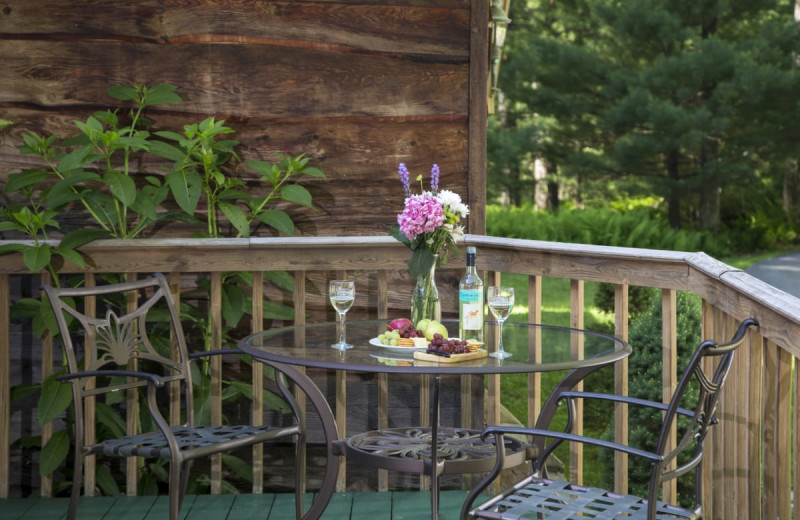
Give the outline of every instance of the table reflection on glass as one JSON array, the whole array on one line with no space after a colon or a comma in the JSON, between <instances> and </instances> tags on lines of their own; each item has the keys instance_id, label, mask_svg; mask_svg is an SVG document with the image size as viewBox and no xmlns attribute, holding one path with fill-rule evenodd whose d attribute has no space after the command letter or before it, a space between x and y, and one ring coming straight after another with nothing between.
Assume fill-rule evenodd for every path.
<instances>
[{"instance_id":1,"label":"table reflection on glass","mask_svg":"<svg viewBox=\"0 0 800 520\"><path fill-rule=\"evenodd\" d=\"M630 346L618 338L589 331L532 324L506 323L503 333L505 350L514 355L505 359L486 357L455 363L445 363L415 360L411 347L380 347L375 337L386 329L389 320L349 321L347 328L347 340L355 346L351 350L341 351L329 347L338 340L336 323L309 324L269 330L247 337L238 344L241 350L283 373L298 384L318 410L328 448L328 459L322 487L306 518L316 518L321 515L334 489L338 469L337 456L345 456L359 463L383 469L423 474L431 477L431 512L434 519L438 516L438 476L447 473L475 473L488 471L494 463L495 447L479 441L479 431L439 427L439 376L450 374L467 375L569 371L559 384L561 388L572 388L589 374L630 354ZM320 389L297 366L372 373L432 374L433 383L431 387L430 428L412 426L359 433L344 439L338 439L335 418ZM523 461L525 446L518 440L506 439L509 466ZM495 347L496 335L491 333L496 324L487 322L490 352Z\"/></svg>"}]
</instances>

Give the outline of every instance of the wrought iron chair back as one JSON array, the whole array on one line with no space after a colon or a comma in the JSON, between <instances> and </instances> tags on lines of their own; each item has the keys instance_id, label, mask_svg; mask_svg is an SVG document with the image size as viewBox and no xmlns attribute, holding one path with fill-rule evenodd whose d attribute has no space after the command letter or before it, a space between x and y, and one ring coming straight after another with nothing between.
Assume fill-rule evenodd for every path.
<instances>
[{"instance_id":1,"label":"wrought iron chair back","mask_svg":"<svg viewBox=\"0 0 800 520\"><path fill-rule=\"evenodd\" d=\"M169 463L169 519L177 520L188 482L191 463L194 459L282 438L296 439L297 479L303 462L305 434L298 422L287 426L204 426L195 424L191 359L214 355L237 353L235 349L189 353L179 313L166 279L160 274L142 280L94 287L60 288L45 285L44 290L54 311L67 362L68 374L57 378L62 382L71 384L75 414L74 471L68 520L76 518L82 483L83 458L97 453L112 457L143 457L168 459ZM87 421L90 401L108 405L121 402L130 411L138 411L139 401L133 394L143 393L148 415L142 414L140 431L130 431L115 438L87 439L87 423L93 432L95 427ZM296 406L281 378L278 386L292 408ZM296 493L296 516L302 517L302 493ZM162 414L162 408L170 408L171 421ZM298 480L295 487L299 490L303 487Z\"/></svg>"},{"instance_id":2,"label":"wrought iron chair back","mask_svg":"<svg viewBox=\"0 0 800 520\"><path fill-rule=\"evenodd\" d=\"M743 321L730 341L721 345L711 340L703 341L694 352L669 402L665 404L626 396L577 391L562 391L548 397L535 428L489 426L482 432L485 439L493 434L500 445L505 434L532 436L532 473L524 480L473 509L472 505L478 496L497 478L504 454L498 451L496 468L470 492L462 508L461 519L474 518L510 519L517 518L547 518L551 520L564 520L586 516L591 518L652 520L690 518L703 518L701 474L704 446L710 427L717 423L717 407L736 349L743 343L748 327L759 325L753 318ZM580 486L570 482L547 479L546 460L562 442L577 442L623 452L647 461L652 465L647 497L619 494L604 489ZM651 451L572 433L578 399L607 401L648 408L663 414L655 449ZM695 474L694 504L689 508L658 501L662 484L694 470ZM549 427L558 406L567 403L567 425L564 432L551 431ZM692 387L698 388L698 396L692 408L682 408ZM687 418L680 425L678 439L672 443L670 434L679 417Z\"/></svg>"}]
</instances>

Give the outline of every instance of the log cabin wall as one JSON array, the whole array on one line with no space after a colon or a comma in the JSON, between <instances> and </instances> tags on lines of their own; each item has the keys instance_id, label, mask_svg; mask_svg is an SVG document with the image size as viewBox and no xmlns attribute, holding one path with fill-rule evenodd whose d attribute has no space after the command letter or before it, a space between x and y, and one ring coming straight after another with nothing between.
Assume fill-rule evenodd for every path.
<instances>
[{"instance_id":1,"label":"log cabin wall","mask_svg":"<svg viewBox=\"0 0 800 520\"><path fill-rule=\"evenodd\" d=\"M133 1L103 0L0 0L0 117L16 123L0 133L0 177L33 165L34 159L16 151L25 130L65 136L77 134L73 121L86 119L93 111L119 106L105 91L112 84L176 84L184 103L150 108L148 115L160 128L176 130L212 115L234 127L242 159L276 160L276 154L305 154L328 176L324 180L303 180L320 211L291 210L302 235L378 235L387 233L403 203L397 172L398 162L405 162L413 174L428 174L434 161L442 168L441 186L461 194L472 210L468 231L484 233L486 91L489 0L295 0L277 1L231 0ZM148 173L162 173L166 165L142 163L140 169ZM165 234L180 235L184 230L177 228ZM236 174L253 182L245 170Z\"/></svg>"}]
</instances>

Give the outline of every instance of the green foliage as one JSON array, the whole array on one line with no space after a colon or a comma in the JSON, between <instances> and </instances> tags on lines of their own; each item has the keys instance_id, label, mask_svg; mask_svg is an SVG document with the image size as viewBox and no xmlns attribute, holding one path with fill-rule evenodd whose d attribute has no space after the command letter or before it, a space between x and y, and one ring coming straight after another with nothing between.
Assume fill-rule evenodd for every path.
<instances>
[{"instance_id":1,"label":"green foliage","mask_svg":"<svg viewBox=\"0 0 800 520\"><path fill-rule=\"evenodd\" d=\"M630 196L658 194L669 206L668 219L673 228L688 226L719 231L739 229L734 224L771 200L780 200L790 184L783 179L798 178L796 143L800 140L796 94L800 86L800 75L794 59L800 47L791 2L784 0L657 1L579 0L564 2L529 0L514 4L500 80L503 104L489 126L489 200L502 200L517 204L534 199L533 186L546 182L548 193L574 199L579 204ZM785 215L794 225L770 228L766 242L792 240L796 231L797 190ZM534 163L546 170L545 178L534 174ZM755 231L747 239L756 243Z\"/></svg>"},{"instance_id":2,"label":"green foliage","mask_svg":"<svg viewBox=\"0 0 800 520\"><path fill-rule=\"evenodd\" d=\"M651 299L650 309L632 322L629 335L629 343L634 346L634 351L629 358L629 395L654 401L661 402L663 397L662 368L662 318L661 299L657 295ZM691 294L680 292L677 297L677 323L678 375L682 374L692 354L700 343L701 317L701 305L699 299ZM661 424L661 412L629 406L629 441L631 445L650 451L655 449L658 430ZM629 463L630 493L641 495L647 493L647 484L650 474L650 465L645 461L631 457ZM693 497L693 473L678 481L679 498ZM613 453L601 452L600 459L607 469L605 485L613 485ZM693 403L697 400L698 388L687 391L687 401ZM609 439L613 439L613 426L610 426L604 436ZM694 404L683 403L687 407L692 408Z\"/></svg>"},{"instance_id":3,"label":"green foliage","mask_svg":"<svg viewBox=\"0 0 800 520\"><path fill-rule=\"evenodd\" d=\"M77 135L66 139L26 132L19 152L40 158L44 167L9 175L2 191L14 202L0 209L0 230L29 240L0 245L0 254L21 254L26 266L34 273L47 269L54 285L60 285L59 270L65 259L83 268L87 262L78 248L100 237L134 239L161 221L178 219L198 223L198 206L204 201L207 207L205 229L199 236L225 237L226 221L232 227L234 236L250 236L251 229L265 226L290 236L296 229L288 212L272 207L277 201L314 209L311 193L297 182L301 177L325 178L323 172L311 165L305 156L280 156L277 163L249 159L245 165L257 173L265 190L254 189L232 175L237 167L236 140L224 139L235 131L212 117L195 124L184 125L182 134L166 131L150 133L153 122L143 116L148 107L182 101L173 85L117 86L107 89L111 97L133 107L122 116L119 109L94 113L84 121L76 121ZM252 285L251 273L224 273L222 293L224 343L234 343L230 333L253 307L247 286ZM64 415L71 402L70 387L50 377L41 385L14 389L15 400L40 391L37 410L42 425ZM47 330L57 336L57 328L51 306L45 301L25 297L12 306L11 317L31 319L34 335L43 336ZM114 393L97 402L98 438L120 437L126 432L125 420L112 406L124 396ZM208 361L201 366L193 365L196 417L199 424L210 424L210 382ZM67 430L58 431L43 448L40 455L40 473L49 474L56 470L68 455L70 447ZM204 340L202 348L211 349L211 323L206 312L182 302L181 315L187 326L198 328ZM59 219L64 212L74 210L76 206L86 212L94 226L63 232ZM158 483L168 479L162 463L149 464L150 472L143 475L138 485L141 492L158 492ZM163 178L137 170L149 155L175 163ZM230 401L252 397L251 385L227 380L223 400ZM279 302L264 302L265 319L293 319L294 309ZM106 466L98 466L98 485L105 494L119 494L119 488ZM265 273L265 278L285 290L294 290L293 278L286 273ZM225 463L241 480L249 478L241 460L234 457L225 459ZM282 399L264 390L264 404L285 413L287 405ZM143 431L156 427L143 406L139 423ZM185 214L165 212L170 197ZM153 342L156 348L168 353L168 339ZM152 314L156 322L166 317L156 309ZM209 290L209 282L201 279L197 284ZM0 129L12 123L0 120ZM110 283L121 281L113 276L106 281ZM224 483L227 489L236 491L230 483ZM273 374L265 369L268 379Z\"/></svg>"},{"instance_id":4,"label":"green foliage","mask_svg":"<svg viewBox=\"0 0 800 520\"><path fill-rule=\"evenodd\" d=\"M530 204L517 207L491 206L487 207L487 234L495 236L575 243L683 251L704 251L714 256L723 256L729 252L726 236L705 231L681 231L672 229L654 208L638 207L626 212L621 212L608 207L562 209L555 213L536 211Z\"/></svg>"}]
</instances>

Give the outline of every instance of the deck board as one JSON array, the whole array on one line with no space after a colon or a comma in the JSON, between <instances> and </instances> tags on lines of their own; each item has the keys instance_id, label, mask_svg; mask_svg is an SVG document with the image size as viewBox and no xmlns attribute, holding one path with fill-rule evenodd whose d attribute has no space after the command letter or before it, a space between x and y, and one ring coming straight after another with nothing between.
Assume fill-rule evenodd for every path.
<instances>
[{"instance_id":1,"label":"deck board","mask_svg":"<svg viewBox=\"0 0 800 520\"><path fill-rule=\"evenodd\" d=\"M294 495L287 493L276 494L208 495L191 495L186 497L181 512L181 520L294 520ZM321 520L416 520L429 518L430 492L349 492L334 494ZM78 515L79 520L165 520L168 516L168 496L140 496L136 497L87 497L80 499ZM70 502L67 498L12 498L0 500L0 520L64 520ZM456 520L467 491L443 491L440 495L440 520ZM304 505L306 509L312 504L313 494L305 494Z\"/></svg>"}]
</instances>

